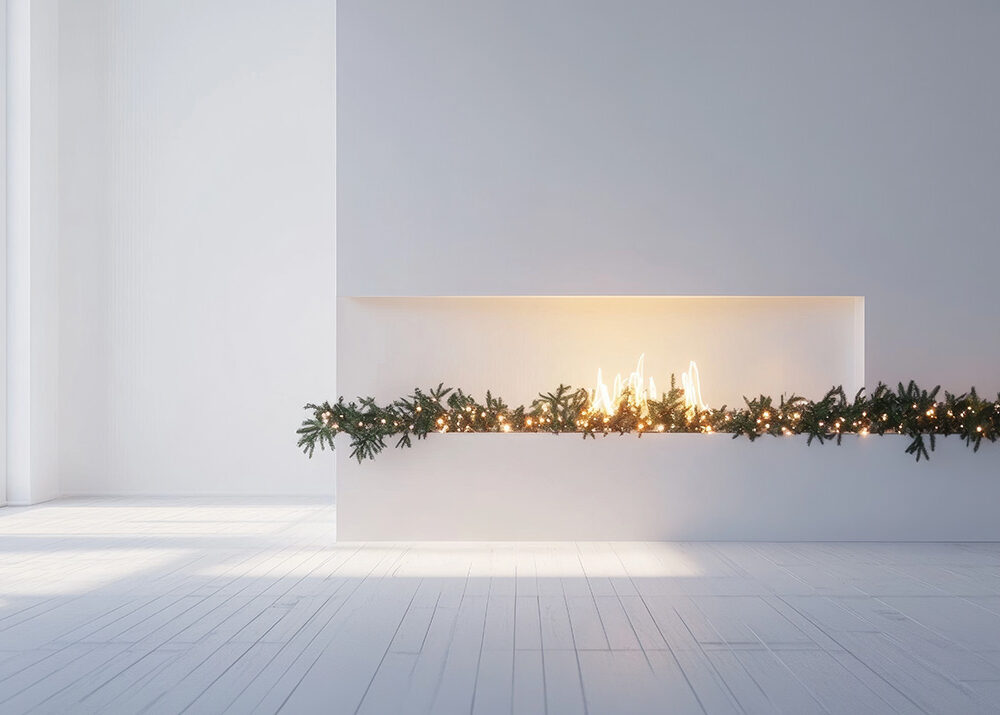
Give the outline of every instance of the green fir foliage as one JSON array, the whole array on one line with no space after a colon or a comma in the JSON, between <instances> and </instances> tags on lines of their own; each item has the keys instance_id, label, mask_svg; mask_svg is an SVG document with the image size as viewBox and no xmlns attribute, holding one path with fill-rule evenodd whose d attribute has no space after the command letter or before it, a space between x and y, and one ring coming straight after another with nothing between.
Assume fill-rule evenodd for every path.
<instances>
[{"instance_id":1,"label":"green fir foliage","mask_svg":"<svg viewBox=\"0 0 1000 715\"><path fill-rule=\"evenodd\" d=\"M413 446L413 439L424 439L431 432L455 432L580 433L584 438L613 433L731 433L734 438L744 435L752 441L761 436L807 435L807 442L834 440L839 444L845 434L902 434L911 438L906 453L928 460L937 436L957 435L976 452L985 440L995 442L1000 434L1000 399L984 400L973 390L957 395L945 391L943 399L937 399L941 388L921 389L912 381L894 390L881 382L869 395L862 389L849 400L842 387L833 387L821 400L813 401L794 395L776 400L766 395L744 399L744 408L695 410L686 407L683 394L672 375L670 388L659 400L650 401L644 411L632 404L627 395L613 415L591 411L588 391L560 385L554 391L542 393L528 406L511 407L488 391L483 402L459 389L445 388L443 384L425 391L416 388L412 394L382 406L369 397L347 403L342 396L336 403L305 404L308 415L297 432L299 447L311 458L316 448L333 450L336 435L345 434L349 440L350 456L360 462L377 456L391 441L399 448Z\"/></svg>"}]
</instances>

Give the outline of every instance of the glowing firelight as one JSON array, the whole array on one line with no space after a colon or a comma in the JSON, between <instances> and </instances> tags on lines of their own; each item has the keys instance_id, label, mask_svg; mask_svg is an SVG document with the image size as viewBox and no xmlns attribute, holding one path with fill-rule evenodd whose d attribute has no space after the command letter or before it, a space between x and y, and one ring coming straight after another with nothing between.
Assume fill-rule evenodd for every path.
<instances>
[{"instance_id":1,"label":"glowing firelight","mask_svg":"<svg viewBox=\"0 0 1000 715\"><path fill-rule=\"evenodd\" d=\"M690 361L687 373L682 374L682 385L684 390L685 400L685 404L689 410L695 412L708 409L708 405L702 400L699 371L695 361Z\"/></svg>"},{"instance_id":2,"label":"glowing firelight","mask_svg":"<svg viewBox=\"0 0 1000 715\"><path fill-rule=\"evenodd\" d=\"M617 374L610 390L604 381L602 370L598 368L596 386L590 393L590 410L610 416L616 413L623 400L627 399L630 406L638 409L641 416L649 416L648 401L658 399L658 394L653 378L648 378L648 388L644 370L644 353L638 359L636 369L623 381L621 374ZM687 372L682 375L682 383L685 405L691 413L707 409L707 405L702 400L699 371L695 362L691 361Z\"/></svg>"}]
</instances>

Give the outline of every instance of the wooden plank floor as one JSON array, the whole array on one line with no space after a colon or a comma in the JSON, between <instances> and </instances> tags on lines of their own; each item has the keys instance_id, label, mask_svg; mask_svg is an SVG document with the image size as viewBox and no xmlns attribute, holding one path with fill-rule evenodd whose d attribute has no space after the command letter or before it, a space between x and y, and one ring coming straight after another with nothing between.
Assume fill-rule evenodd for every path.
<instances>
[{"instance_id":1,"label":"wooden plank floor","mask_svg":"<svg viewBox=\"0 0 1000 715\"><path fill-rule=\"evenodd\" d=\"M334 508L318 502L169 499L76 499L23 508L0 508L0 712L107 713L655 713L983 713L1000 711L1000 544L685 543L334 543Z\"/></svg>"}]
</instances>

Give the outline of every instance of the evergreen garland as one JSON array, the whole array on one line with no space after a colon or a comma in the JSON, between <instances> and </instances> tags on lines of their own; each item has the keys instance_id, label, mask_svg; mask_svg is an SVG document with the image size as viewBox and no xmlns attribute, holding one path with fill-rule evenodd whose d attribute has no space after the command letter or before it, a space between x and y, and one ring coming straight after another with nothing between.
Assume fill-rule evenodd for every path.
<instances>
[{"instance_id":1,"label":"evergreen garland","mask_svg":"<svg viewBox=\"0 0 1000 715\"><path fill-rule=\"evenodd\" d=\"M902 434L912 438L905 452L928 460L937 436L957 435L977 452L984 439L994 443L1000 435L1000 393L994 402L979 397L974 388L963 394L944 393L944 400L938 400L939 386L929 391L920 388L912 381L893 390L881 382L870 395L863 388L850 400L841 387L832 388L821 400L811 401L796 395L775 400L770 397L744 398L744 408L693 410L685 404L684 395L672 375L670 389L659 400L649 400L646 415L625 396L613 416L590 410L589 391L561 385L554 391L540 394L529 406L511 407L487 391L484 403L461 391L440 385L426 391L418 390L383 407L369 397L346 403L342 396L336 403L306 404L309 415L298 430L298 445L311 459L316 447L333 449L336 435L343 433L350 438L351 456L360 462L378 455L392 439L399 448L412 446L412 438L423 439L431 432L458 432L581 433L584 438L617 433L671 432L676 433L731 433L734 438L745 435L752 441L765 434L774 436L806 434L809 442L835 440L839 445L844 434Z\"/></svg>"}]
</instances>

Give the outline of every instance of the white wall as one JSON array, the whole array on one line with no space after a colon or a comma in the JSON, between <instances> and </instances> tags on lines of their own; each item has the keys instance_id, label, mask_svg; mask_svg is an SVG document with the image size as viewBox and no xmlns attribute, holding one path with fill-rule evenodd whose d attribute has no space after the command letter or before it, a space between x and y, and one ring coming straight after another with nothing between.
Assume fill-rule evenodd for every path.
<instances>
[{"instance_id":1,"label":"white wall","mask_svg":"<svg viewBox=\"0 0 1000 715\"><path fill-rule=\"evenodd\" d=\"M142 3L107 0L63 0L60 10L61 282L59 452L62 493L160 493L327 494L333 491L330 461L306 459L296 450L294 436L304 402L333 393L335 269L335 13L333 0L152 0Z\"/></svg>"},{"instance_id":2,"label":"white wall","mask_svg":"<svg viewBox=\"0 0 1000 715\"><path fill-rule=\"evenodd\" d=\"M38 318L59 366L32 394L41 403L58 384L58 402L33 412L32 431L47 440L39 459L57 459L63 493L326 493L332 490L329 461L301 459L291 437L304 401L333 395L334 295L603 294L822 294L867 296L867 381L913 377L959 389L973 382L988 391L1000 388L1000 339L993 297L999 242L1000 96L990 90L999 60L1000 6L970 0L800 5L792 2L606 3L547 0L541 3L343 2L334 19L334 0L41 0L33 4L58 27L58 96L39 96L58 118L57 136L45 140L59 151L58 212L32 203L31 220L60 229L59 251L43 241L40 256L58 262L58 280L37 279L58 301ZM338 117L334 109L334 24L339 27ZM335 190L339 190L339 251L334 282ZM339 187L335 188L333 127L339 132Z\"/></svg>"},{"instance_id":3,"label":"white wall","mask_svg":"<svg viewBox=\"0 0 1000 715\"><path fill-rule=\"evenodd\" d=\"M6 427L7 501L15 505L43 501L58 495L58 352L59 292L58 269L59 240L58 133L58 0L9 0L7 18L7 72L6 253L6 374L7 422Z\"/></svg>"},{"instance_id":4,"label":"white wall","mask_svg":"<svg viewBox=\"0 0 1000 715\"><path fill-rule=\"evenodd\" d=\"M7 94L7 66L9 45L7 35L7 0L0 0L0 84L0 218L0 279L0 505L5 505L7 498L7 359L7 336L6 332L7 318L7 172L7 111L8 107Z\"/></svg>"},{"instance_id":5,"label":"white wall","mask_svg":"<svg viewBox=\"0 0 1000 715\"><path fill-rule=\"evenodd\" d=\"M31 421L31 484L30 501L35 502L56 497L59 493L58 446L60 435L58 391L59 387L59 252L60 240L59 201L59 144L58 119L60 110L58 92L59 47L58 42L59 0L32 0L31 5L31 302Z\"/></svg>"},{"instance_id":6,"label":"white wall","mask_svg":"<svg viewBox=\"0 0 1000 715\"><path fill-rule=\"evenodd\" d=\"M609 3L590 0L472 3L375 0L340 3L338 22L339 295L657 294L680 295L864 295L867 309L867 379L937 381L952 389L1000 390L1000 345L995 290L1000 251L1000 93L995 91L1000 55L1000 4L974 0L799 3L791 0Z\"/></svg>"}]
</instances>

